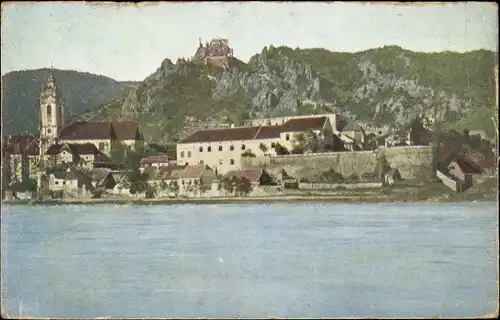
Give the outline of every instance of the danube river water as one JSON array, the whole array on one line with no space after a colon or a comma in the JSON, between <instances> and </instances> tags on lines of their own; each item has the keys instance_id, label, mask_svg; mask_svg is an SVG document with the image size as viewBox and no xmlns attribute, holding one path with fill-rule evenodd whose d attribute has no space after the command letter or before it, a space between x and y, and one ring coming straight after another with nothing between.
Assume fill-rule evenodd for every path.
<instances>
[{"instance_id":1,"label":"danube river water","mask_svg":"<svg viewBox=\"0 0 500 320\"><path fill-rule=\"evenodd\" d=\"M3 206L1 221L2 231L1 240L2 314L14 317L266 317L433 317L460 317L479 316L495 312L498 298L497 276L498 262L498 212L496 203L424 204L322 204L278 203L272 204L217 205L85 206Z\"/></svg>"}]
</instances>

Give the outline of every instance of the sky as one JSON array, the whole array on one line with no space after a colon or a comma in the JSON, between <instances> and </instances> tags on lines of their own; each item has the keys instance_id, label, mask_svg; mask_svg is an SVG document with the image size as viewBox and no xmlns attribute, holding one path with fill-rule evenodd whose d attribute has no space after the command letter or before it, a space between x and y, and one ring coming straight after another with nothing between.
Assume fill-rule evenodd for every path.
<instances>
[{"instance_id":1,"label":"sky","mask_svg":"<svg viewBox=\"0 0 500 320\"><path fill-rule=\"evenodd\" d=\"M498 7L493 3L470 2L443 4L382 4L329 2L227 2L179 3L167 2L144 5L108 3L8 3L2 2L1 41L1 75L11 71L43 68L53 66L58 69L68 69L104 75L120 81L140 81L156 70L164 59L169 58L174 62L180 57L190 58L196 51L200 38L204 42L217 37L227 38L236 58L245 61L268 45L305 48L320 47L333 51L354 52L389 45L397 45L413 51L467 51L481 49L498 50Z\"/></svg>"}]
</instances>

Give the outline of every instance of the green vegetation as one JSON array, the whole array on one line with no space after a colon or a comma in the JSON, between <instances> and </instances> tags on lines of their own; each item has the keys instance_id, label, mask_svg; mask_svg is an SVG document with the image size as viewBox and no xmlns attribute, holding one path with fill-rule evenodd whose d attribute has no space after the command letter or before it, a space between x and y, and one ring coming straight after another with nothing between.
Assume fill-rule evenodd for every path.
<instances>
[{"instance_id":1,"label":"green vegetation","mask_svg":"<svg viewBox=\"0 0 500 320\"><path fill-rule=\"evenodd\" d=\"M251 183L248 179L244 177L239 177L233 176L230 178L225 178L221 179L219 186L219 190L223 190L229 194L233 194L237 196L248 196L253 189Z\"/></svg>"},{"instance_id":2,"label":"green vegetation","mask_svg":"<svg viewBox=\"0 0 500 320\"><path fill-rule=\"evenodd\" d=\"M424 89L431 89L438 94L444 92L449 100L455 96L459 106L459 112L448 112L443 121L450 127L473 130L481 129L493 136L495 131L492 117L496 118L494 70L497 55L491 51L482 50L463 53L446 52L436 53L410 52L394 45L355 53L332 52L319 48L305 49L269 46L263 49L261 54L253 56L247 64L234 58L230 59L231 70L227 71L214 67L198 65L182 60L166 68L163 64L151 77L139 84L111 83L97 77L70 79L56 73L56 77L61 79L61 87L78 118L89 120L117 120L126 119L139 121L146 139L158 142L173 142L186 135L188 128L194 123L210 120L242 124L246 119L281 114L305 114L330 112L331 108L318 102L322 100L344 107L360 120L374 120L378 125L396 123L403 114L417 111L424 99L429 99L440 107L446 104L429 92L420 97L412 97L408 88L390 83L411 81ZM37 103L40 86L46 75L44 70L33 83L31 73L7 74L2 79L7 89L3 99L2 116L9 119L24 119L11 122L5 127L22 128L35 132L37 122ZM304 98L309 92L303 84L306 66L310 67L310 77L319 79L319 97L315 98ZM264 93L267 105L254 105L255 98ZM292 104L298 101L296 108L281 105L283 96L287 97L286 103ZM285 67L295 73L293 82L286 76ZM399 113L391 109L400 98L401 102ZM21 94L30 82L26 100ZM134 85L133 94L123 97ZM262 60L269 70L262 68ZM314 81L309 78L307 87ZM87 99L90 91L93 99ZM361 92L362 97L356 97Z\"/></svg>"}]
</instances>

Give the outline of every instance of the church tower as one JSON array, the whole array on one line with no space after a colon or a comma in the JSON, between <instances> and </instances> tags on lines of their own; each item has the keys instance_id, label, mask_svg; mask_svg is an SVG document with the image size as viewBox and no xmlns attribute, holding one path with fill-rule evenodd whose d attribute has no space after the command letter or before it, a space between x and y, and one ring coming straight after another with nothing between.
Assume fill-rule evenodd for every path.
<instances>
[{"instance_id":1,"label":"church tower","mask_svg":"<svg viewBox=\"0 0 500 320\"><path fill-rule=\"evenodd\" d=\"M57 143L57 139L64 122L63 115L63 108L61 104L61 96L56 84L56 80L53 69L51 68L47 82L42 87L40 98L40 143L40 154L43 155L50 145Z\"/></svg>"}]
</instances>

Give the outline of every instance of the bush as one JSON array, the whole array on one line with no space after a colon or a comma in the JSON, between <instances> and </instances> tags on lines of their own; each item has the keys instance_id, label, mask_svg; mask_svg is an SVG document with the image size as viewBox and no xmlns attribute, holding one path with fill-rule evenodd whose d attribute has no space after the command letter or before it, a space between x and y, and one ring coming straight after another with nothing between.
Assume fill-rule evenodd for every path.
<instances>
[{"instance_id":1,"label":"bush","mask_svg":"<svg viewBox=\"0 0 500 320\"><path fill-rule=\"evenodd\" d=\"M290 153L287 148L278 143L277 143L274 148L276 152L277 155L286 155L290 154Z\"/></svg>"}]
</instances>

